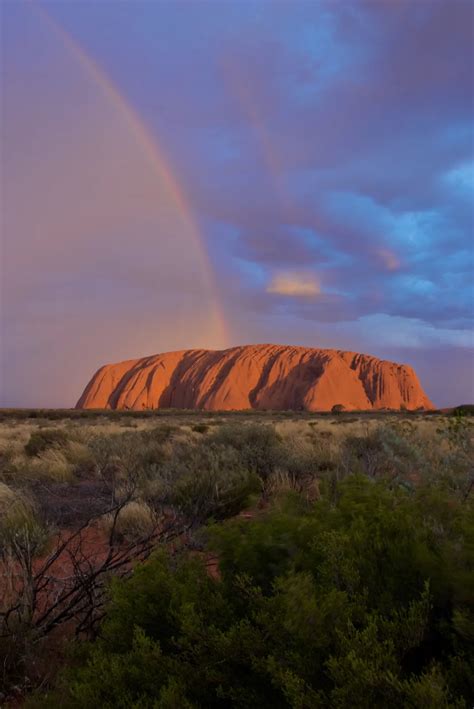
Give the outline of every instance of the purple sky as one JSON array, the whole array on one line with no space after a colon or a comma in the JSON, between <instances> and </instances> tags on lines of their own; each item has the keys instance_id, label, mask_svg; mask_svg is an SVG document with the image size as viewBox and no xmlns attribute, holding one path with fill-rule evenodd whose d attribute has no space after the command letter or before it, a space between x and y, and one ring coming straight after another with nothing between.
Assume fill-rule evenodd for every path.
<instances>
[{"instance_id":1,"label":"purple sky","mask_svg":"<svg viewBox=\"0 0 474 709\"><path fill-rule=\"evenodd\" d=\"M103 363L174 349L265 342L351 349L414 365L429 396L439 407L473 401L474 225L474 4L469 0L196 1L88 0L58 2L9 0L2 3L2 98L1 406L72 406L95 369Z\"/></svg>"}]
</instances>

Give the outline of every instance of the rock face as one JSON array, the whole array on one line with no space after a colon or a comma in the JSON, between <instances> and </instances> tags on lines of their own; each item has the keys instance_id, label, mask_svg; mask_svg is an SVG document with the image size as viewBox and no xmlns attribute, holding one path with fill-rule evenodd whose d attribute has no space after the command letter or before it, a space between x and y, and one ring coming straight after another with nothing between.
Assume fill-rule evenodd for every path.
<instances>
[{"instance_id":1,"label":"rock face","mask_svg":"<svg viewBox=\"0 0 474 709\"><path fill-rule=\"evenodd\" d=\"M177 408L215 410L238 410L253 409L327 411L338 403L348 410L434 408L425 394L413 369L409 366L381 360L371 356L343 351L272 345L247 345L220 351L192 350L173 352L103 366L94 375L77 403L76 408L140 410L158 408Z\"/></svg>"}]
</instances>

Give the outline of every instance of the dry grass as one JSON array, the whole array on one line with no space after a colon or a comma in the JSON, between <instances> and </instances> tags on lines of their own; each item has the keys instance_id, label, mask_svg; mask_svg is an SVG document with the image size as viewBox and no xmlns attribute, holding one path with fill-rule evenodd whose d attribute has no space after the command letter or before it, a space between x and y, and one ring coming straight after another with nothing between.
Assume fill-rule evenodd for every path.
<instances>
[{"instance_id":1,"label":"dry grass","mask_svg":"<svg viewBox=\"0 0 474 709\"><path fill-rule=\"evenodd\" d=\"M294 486L296 477L303 479L320 475L340 465L345 442L349 437L367 439L380 427L392 427L426 451L426 460L450 451L451 441L443 432L448 430L453 418L445 415L375 414L350 414L328 415L261 413L209 414L209 412L176 414L170 413L157 416L135 417L119 414L80 418L74 417L48 420L44 418L28 419L4 415L0 423L0 479L4 485L0 490L0 496L22 494L36 484L65 484L93 478L105 472L122 481L139 466L147 467L140 494L155 492L155 497L163 487L163 480L154 472L161 464L159 457L169 461L180 447L206 446L224 428L237 431L263 423L273 426L286 451L282 465L276 462L274 486L279 487ZM32 455L24 449L33 434L41 434L46 441L55 431L65 434L61 440ZM191 476L194 470L192 456L186 464ZM139 510L131 507L127 515L139 517ZM148 513L146 506L141 511L141 519L146 521ZM109 450L108 445L115 440L118 446ZM474 431L474 424L466 418L467 425ZM95 444L103 441L103 450ZM101 455L108 463L104 467Z\"/></svg>"},{"instance_id":2,"label":"dry grass","mask_svg":"<svg viewBox=\"0 0 474 709\"><path fill-rule=\"evenodd\" d=\"M67 460L64 452L60 450L52 449L44 451L34 458L28 458L19 448L8 449L8 463L4 469L0 462L0 476L12 486L23 486L39 481L67 482L72 480L73 476L74 466Z\"/></svg>"},{"instance_id":3,"label":"dry grass","mask_svg":"<svg viewBox=\"0 0 474 709\"><path fill-rule=\"evenodd\" d=\"M235 420L228 416L195 415L190 420L172 415L155 418L109 418L105 416L92 419L67 419L48 421L41 419L22 420L8 419L0 423L0 457L8 453L21 477L27 469L32 476L47 477L57 480L68 480L77 467L85 467L90 460L89 442L100 436L116 436L127 431L136 432L150 431L162 425L174 426L173 441L196 441L204 439L224 423L233 422L245 425L258 421L273 423L278 434L286 441L304 445L303 441L321 439L334 452L346 436L367 436L381 425L395 425L411 429L426 442L431 441L437 428L445 425L446 417L441 415L425 416L377 415L301 416L280 418L276 415L263 413L259 415L236 415ZM61 429L67 434L69 441L64 449L44 451L35 459L28 459L24 451L31 434L49 428Z\"/></svg>"},{"instance_id":4,"label":"dry grass","mask_svg":"<svg viewBox=\"0 0 474 709\"><path fill-rule=\"evenodd\" d=\"M16 495L14 491L10 487L5 484L0 482L0 517L3 517L7 512L11 505L15 499Z\"/></svg>"},{"instance_id":5,"label":"dry grass","mask_svg":"<svg viewBox=\"0 0 474 709\"><path fill-rule=\"evenodd\" d=\"M35 519L34 508L27 496L11 488L4 483L0 483L0 543L1 551L4 552L9 543L17 531L26 527L30 528L35 524Z\"/></svg>"},{"instance_id":6,"label":"dry grass","mask_svg":"<svg viewBox=\"0 0 474 709\"><path fill-rule=\"evenodd\" d=\"M121 509L115 521L115 532L119 537L128 541L145 537L152 533L156 526L156 516L153 511L146 503L139 501L130 501ZM110 533L114 524L114 515L108 514L102 519L102 525L107 534Z\"/></svg>"}]
</instances>

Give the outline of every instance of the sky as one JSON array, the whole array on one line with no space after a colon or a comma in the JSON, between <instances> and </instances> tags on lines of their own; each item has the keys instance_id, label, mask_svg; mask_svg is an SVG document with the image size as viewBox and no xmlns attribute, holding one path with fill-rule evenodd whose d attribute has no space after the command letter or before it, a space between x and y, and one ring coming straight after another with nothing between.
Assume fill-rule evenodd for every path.
<instances>
[{"instance_id":1,"label":"sky","mask_svg":"<svg viewBox=\"0 0 474 709\"><path fill-rule=\"evenodd\" d=\"M474 31L474 4L469 0L191 0L5 0L1 5L1 263L0 407L72 407L95 370L104 363L193 347L219 348L250 343L278 343L359 351L414 366L426 391L438 407L474 402Z\"/></svg>"}]
</instances>

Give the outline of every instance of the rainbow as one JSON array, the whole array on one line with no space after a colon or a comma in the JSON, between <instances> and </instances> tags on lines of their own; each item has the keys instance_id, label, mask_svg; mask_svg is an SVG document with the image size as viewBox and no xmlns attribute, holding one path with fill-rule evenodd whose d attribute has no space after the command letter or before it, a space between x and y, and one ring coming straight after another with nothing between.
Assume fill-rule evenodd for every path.
<instances>
[{"instance_id":1,"label":"rainbow","mask_svg":"<svg viewBox=\"0 0 474 709\"><path fill-rule=\"evenodd\" d=\"M222 67L231 96L236 98L240 108L248 120L251 128L258 140L262 153L264 165L272 181L273 188L278 199L288 214L292 214L293 206L286 191L282 186L280 178L283 172L283 167L279 158L278 152L271 138L253 97L244 78L240 75L238 67L227 61Z\"/></svg>"},{"instance_id":2,"label":"rainbow","mask_svg":"<svg viewBox=\"0 0 474 709\"><path fill-rule=\"evenodd\" d=\"M226 347L230 340L229 329L222 309L213 271L202 235L200 233L183 189L178 183L162 152L160 146L143 121L102 68L87 54L79 43L35 0L30 0L29 5L35 9L44 21L60 38L64 45L84 70L100 88L105 96L122 116L160 183L164 185L170 198L178 210L195 243L200 261L199 265L206 280L213 304L211 316L214 330L214 340L218 347Z\"/></svg>"}]
</instances>

